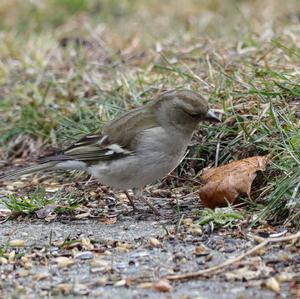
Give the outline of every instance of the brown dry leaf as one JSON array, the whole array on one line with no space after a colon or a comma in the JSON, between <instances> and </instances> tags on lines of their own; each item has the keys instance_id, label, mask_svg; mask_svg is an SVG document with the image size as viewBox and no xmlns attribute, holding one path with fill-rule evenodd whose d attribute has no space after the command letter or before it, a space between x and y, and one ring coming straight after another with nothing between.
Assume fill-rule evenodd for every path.
<instances>
[{"instance_id":1,"label":"brown dry leaf","mask_svg":"<svg viewBox=\"0 0 300 299\"><path fill-rule=\"evenodd\" d=\"M110 224L115 224L117 221L117 217L113 216L115 217L105 217L101 219L100 218L101 223L109 225Z\"/></svg>"},{"instance_id":2,"label":"brown dry leaf","mask_svg":"<svg viewBox=\"0 0 300 299\"><path fill-rule=\"evenodd\" d=\"M226 165L204 171L202 178L205 184L200 190L199 195L204 204L204 207L213 208L226 205L227 201L230 203L234 203L235 199L242 193L246 193L250 197L251 185L256 176L256 172L265 170L266 166L270 160L270 156L255 156L230 163Z\"/></svg>"}]
</instances>

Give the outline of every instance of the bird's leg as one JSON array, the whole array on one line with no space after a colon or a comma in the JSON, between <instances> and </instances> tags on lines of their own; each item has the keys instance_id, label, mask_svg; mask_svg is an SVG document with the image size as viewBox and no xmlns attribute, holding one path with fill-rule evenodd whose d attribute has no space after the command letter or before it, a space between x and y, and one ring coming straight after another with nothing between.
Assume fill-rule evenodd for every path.
<instances>
[{"instance_id":1,"label":"bird's leg","mask_svg":"<svg viewBox=\"0 0 300 299\"><path fill-rule=\"evenodd\" d=\"M153 206L155 205L151 205L153 204L149 202L146 198L142 197L140 199L150 207L153 212L156 216L160 216L160 214L158 210Z\"/></svg>"},{"instance_id":2,"label":"bird's leg","mask_svg":"<svg viewBox=\"0 0 300 299\"><path fill-rule=\"evenodd\" d=\"M143 189L141 188L135 188L134 187L133 192L135 196L135 198L140 199L148 206L149 206L155 215L159 216L160 214L158 210L145 198L143 196Z\"/></svg>"},{"instance_id":3,"label":"bird's leg","mask_svg":"<svg viewBox=\"0 0 300 299\"><path fill-rule=\"evenodd\" d=\"M126 196L129 201L129 202L132 207L134 211L137 211L137 209L134 203L134 201L132 197L128 192L126 189L124 192Z\"/></svg>"}]
</instances>

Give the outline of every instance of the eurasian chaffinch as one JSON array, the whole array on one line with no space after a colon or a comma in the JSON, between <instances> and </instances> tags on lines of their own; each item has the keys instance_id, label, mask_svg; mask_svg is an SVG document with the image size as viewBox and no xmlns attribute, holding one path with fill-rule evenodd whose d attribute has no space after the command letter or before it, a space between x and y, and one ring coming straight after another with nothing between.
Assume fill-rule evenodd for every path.
<instances>
[{"instance_id":1,"label":"eurasian chaffinch","mask_svg":"<svg viewBox=\"0 0 300 299\"><path fill-rule=\"evenodd\" d=\"M122 189L139 189L165 176L173 170L181 161L191 140L193 133L200 121L219 121L218 117L210 110L206 99L194 91L184 89L165 92L156 100L152 101L146 105L132 110L113 120L104 126L101 133L94 135L87 135L67 148L52 156L46 157L40 160L38 165L31 166L2 176L2 178L10 178L39 171L58 169L74 169L86 171L103 184ZM147 201L141 197L157 215L158 211ZM129 198L131 203L134 207L132 199Z\"/></svg>"}]
</instances>

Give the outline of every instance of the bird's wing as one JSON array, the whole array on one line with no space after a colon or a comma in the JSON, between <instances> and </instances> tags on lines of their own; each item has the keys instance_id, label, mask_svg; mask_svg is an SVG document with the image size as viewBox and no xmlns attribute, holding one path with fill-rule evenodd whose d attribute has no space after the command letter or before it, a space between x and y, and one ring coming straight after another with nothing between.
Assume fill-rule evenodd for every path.
<instances>
[{"instance_id":1,"label":"bird's wing","mask_svg":"<svg viewBox=\"0 0 300 299\"><path fill-rule=\"evenodd\" d=\"M136 144L141 132L154 126L153 117L154 119L153 113L140 108L138 108L123 115L119 118L112 121L103 128L102 133L91 135L87 135L72 144L66 149L56 155L44 158L41 162L56 161L76 160L85 162L90 165L98 163L100 161L107 161L124 157L135 153Z\"/></svg>"},{"instance_id":2,"label":"bird's wing","mask_svg":"<svg viewBox=\"0 0 300 299\"><path fill-rule=\"evenodd\" d=\"M80 161L89 162L93 164L93 162L109 160L126 156L132 153L132 152L123 148L119 144L111 142L109 135L97 134L95 135L87 135L82 138L74 143L69 147L63 151L63 156L69 159L79 160Z\"/></svg>"}]
</instances>

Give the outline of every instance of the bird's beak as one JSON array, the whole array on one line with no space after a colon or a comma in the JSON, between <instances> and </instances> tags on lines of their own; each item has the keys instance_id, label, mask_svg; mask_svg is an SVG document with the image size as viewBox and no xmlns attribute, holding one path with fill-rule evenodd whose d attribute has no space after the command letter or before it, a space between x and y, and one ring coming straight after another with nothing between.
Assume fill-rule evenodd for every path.
<instances>
[{"instance_id":1,"label":"bird's beak","mask_svg":"<svg viewBox=\"0 0 300 299\"><path fill-rule=\"evenodd\" d=\"M207 121L216 123L217 122L221 122L221 121L218 117L212 110L208 110L207 116L206 116L205 120Z\"/></svg>"}]
</instances>

